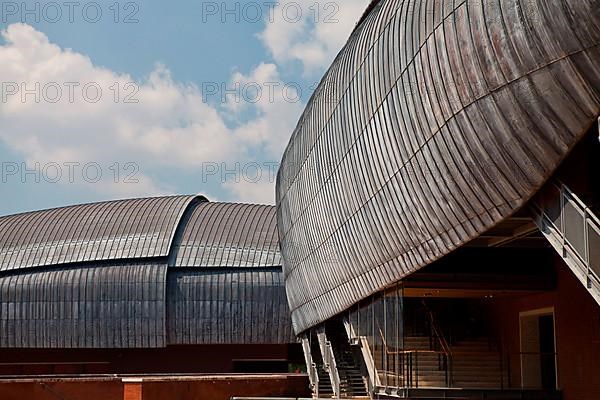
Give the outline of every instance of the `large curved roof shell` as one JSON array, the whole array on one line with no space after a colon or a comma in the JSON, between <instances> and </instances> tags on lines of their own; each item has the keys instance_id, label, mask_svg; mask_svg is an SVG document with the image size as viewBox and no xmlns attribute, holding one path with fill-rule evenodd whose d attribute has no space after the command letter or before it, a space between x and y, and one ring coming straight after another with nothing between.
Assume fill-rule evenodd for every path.
<instances>
[{"instance_id":1,"label":"large curved roof shell","mask_svg":"<svg viewBox=\"0 0 600 400\"><path fill-rule=\"evenodd\" d=\"M374 2L323 79L306 108L285 151L277 183L278 223L287 289L295 329L298 333L348 308L356 302L454 250L511 215L538 191L600 115L600 0L562 0L538 2L526 0L454 1L417 1L383 0Z\"/></svg>"}]
</instances>

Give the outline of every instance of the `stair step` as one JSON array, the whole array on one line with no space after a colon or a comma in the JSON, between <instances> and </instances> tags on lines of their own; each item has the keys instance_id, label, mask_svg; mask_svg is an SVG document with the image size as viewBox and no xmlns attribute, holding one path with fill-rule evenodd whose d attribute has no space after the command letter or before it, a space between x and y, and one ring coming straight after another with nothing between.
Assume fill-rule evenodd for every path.
<instances>
[{"instance_id":1,"label":"stair step","mask_svg":"<svg viewBox=\"0 0 600 400\"><path fill-rule=\"evenodd\" d=\"M364 380L359 366L358 366L354 357L354 353L347 339L345 332L336 328L331 331L327 331L328 338L332 345L332 348L336 362L337 369L340 380L340 397L351 398L361 397L368 398Z\"/></svg>"},{"instance_id":2,"label":"stair step","mask_svg":"<svg viewBox=\"0 0 600 400\"><path fill-rule=\"evenodd\" d=\"M458 388L475 389L481 388L490 389L500 388L503 382L507 381L505 372L501 371L501 355L490 343L489 338L477 338L473 339L463 340L452 345L453 386ZM430 353L416 353L413 359L413 369L418 366L418 373L414 369L411 383L413 387L417 385L421 388L442 388L447 386L443 357L438 354ZM409 337L404 340L404 349L423 350L428 350L430 345L429 337ZM391 386L403 386L406 376L402 374L398 375L379 371L379 377L383 383L387 382ZM387 365L392 369L397 358L384 356L380 351L373 353L377 366Z\"/></svg>"}]
</instances>

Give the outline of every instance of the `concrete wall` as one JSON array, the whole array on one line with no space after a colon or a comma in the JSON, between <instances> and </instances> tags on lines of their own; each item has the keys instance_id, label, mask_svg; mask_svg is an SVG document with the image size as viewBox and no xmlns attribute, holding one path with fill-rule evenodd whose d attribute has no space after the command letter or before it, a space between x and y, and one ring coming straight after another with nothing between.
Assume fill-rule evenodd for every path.
<instances>
[{"instance_id":1,"label":"concrete wall","mask_svg":"<svg viewBox=\"0 0 600 400\"><path fill-rule=\"evenodd\" d=\"M58 379L16 381L4 380L0 381L0 398L3 400L55 400L59 399L72 400L123 400L123 385L120 379L97 378L97 379L64 380Z\"/></svg>"},{"instance_id":2,"label":"concrete wall","mask_svg":"<svg viewBox=\"0 0 600 400\"><path fill-rule=\"evenodd\" d=\"M146 378L142 381L137 382L133 379L124 382L119 378L61 379L35 379L18 381L4 380L0 381L0 399L5 400L163 400L228 400L233 396L269 396L292 397L309 397L308 384L308 377L302 373L292 375L254 375L189 377L173 378Z\"/></svg>"},{"instance_id":3,"label":"concrete wall","mask_svg":"<svg viewBox=\"0 0 600 400\"><path fill-rule=\"evenodd\" d=\"M303 362L300 344L292 345L218 345L172 346L162 349L11 349L0 349L0 375L48 375L59 374L63 375L102 374L206 374L239 372L234 370L233 360L289 360L293 362ZM288 373L286 366L281 370L252 370L253 373L270 372Z\"/></svg>"},{"instance_id":4,"label":"concrete wall","mask_svg":"<svg viewBox=\"0 0 600 400\"><path fill-rule=\"evenodd\" d=\"M193 400L229 400L232 396L249 397L310 397L308 377L299 373L298 375L287 375L264 377L212 377L201 380L183 378L166 382L160 380L143 382L142 400L161 400L170 399Z\"/></svg>"}]
</instances>

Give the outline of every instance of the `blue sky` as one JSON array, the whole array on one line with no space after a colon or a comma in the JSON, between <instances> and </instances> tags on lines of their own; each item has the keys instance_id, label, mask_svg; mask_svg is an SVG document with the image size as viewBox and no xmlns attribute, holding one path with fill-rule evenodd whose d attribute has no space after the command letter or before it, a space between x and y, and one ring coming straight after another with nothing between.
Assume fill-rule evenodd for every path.
<instances>
[{"instance_id":1,"label":"blue sky","mask_svg":"<svg viewBox=\"0 0 600 400\"><path fill-rule=\"evenodd\" d=\"M256 2L211 2L180 0L173 2L146 0L142 2L75 2L71 7L61 2L3 2L0 19L0 74L1 78L0 125L0 215L83 202L130 197L180 193L203 193L213 200L273 203L273 172L308 97L359 18L369 0L346 0L342 3L306 1Z\"/></svg>"}]
</instances>

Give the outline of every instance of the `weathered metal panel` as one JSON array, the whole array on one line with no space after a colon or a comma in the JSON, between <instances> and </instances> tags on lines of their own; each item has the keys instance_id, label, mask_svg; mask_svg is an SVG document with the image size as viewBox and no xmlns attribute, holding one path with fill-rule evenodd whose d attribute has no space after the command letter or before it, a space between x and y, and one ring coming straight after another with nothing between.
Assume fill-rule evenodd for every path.
<instances>
[{"instance_id":1,"label":"weathered metal panel","mask_svg":"<svg viewBox=\"0 0 600 400\"><path fill-rule=\"evenodd\" d=\"M174 243L172 257L172 264L177 267L252 267L281 266L281 259L279 248L274 206L227 203L199 203L191 211L181 234Z\"/></svg>"},{"instance_id":2,"label":"weathered metal panel","mask_svg":"<svg viewBox=\"0 0 600 400\"><path fill-rule=\"evenodd\" d=\"M25 348L142 348L163 347L168 344L165 329L168 321L173 344L226 343L293 343L294 339L282 275L274 206L208 203L200 196L181 196L120 201L82 205L0 218L0 347ZM205 267L195 271L192 267ZM167 297L167 274L169 281Z\"/></svg>"},{"instance_id":3,"label":"weathered metal panel","mask_svg":"<svg viewBox=\"0 0 600 400\"><path fill-rule=\"evenodd\" d=\"M159 263L112 263L100 265L29 271L0 276L0 347L7 348L135 348L164 347L166 343L165 326L165 296L167 265Z\"/></svg>"},{"instance_id":4,"label":"weathered metal panel","mask_svg":"<svg viewBox=\"0 0 600 400\"><path fill-rule=\"evenodd\" d=\"M340 312L351 305L468 242L512 214L537 192L600 114L600 0L560 0L549 2L522 0L411 1L381 0L372 4L316 90L298 124L283 157L277 184L278 223L287 289L296 331L300 332Z\"/></svg>"},{"instance_id":5,"label":"weathered metal panel","mask_svg":"<svg viewBox=\"0 0 600 400\"><path fill-rule=\"evenodd\" d=\"M178 269L170 268L167 280L167 318L168 345L216 344L283 344L296 342L292 328L289 310L286 299L283 275L280 269L257 268L232 270L228 269Z\"/></svg>"},{"instance_id":6,"label":"weathered metal panel","mask_svg":"<svg viewBox=\"0 0 600 400\"><path fill-rule=\"evenodd\" d=\"M0 271L63 264L94 261L167 256L178 224L185 210L194 199L204 199L196 196L176 196L160 198L137 199L99 203L27 213L0 218Z\"/></svg>"}]
</instances>

